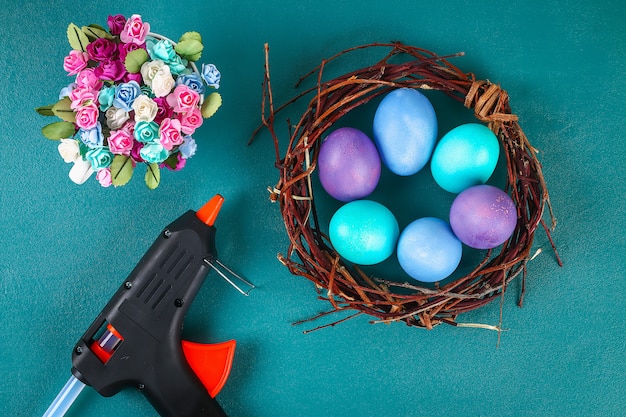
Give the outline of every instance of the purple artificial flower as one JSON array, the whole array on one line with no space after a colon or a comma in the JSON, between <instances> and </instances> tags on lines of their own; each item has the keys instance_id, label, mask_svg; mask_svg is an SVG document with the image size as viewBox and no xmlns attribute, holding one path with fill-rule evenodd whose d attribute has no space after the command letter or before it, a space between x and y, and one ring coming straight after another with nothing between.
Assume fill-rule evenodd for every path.
<instances>
[{"instance_id":1,"label":"purple artificial flower","mask_svg":"<svg viewBox=\"0 0 626 417\"><path fill-rule=\"evenodd\" d=\"M112 41L108 39L104 38L98 38L86 46L86 51L88 54L90 59L100 62L107 61L113 59L117 53L117 48L116 44Z\"/></svg>"},{"instance_id":2,"label":"purple artificial flower","mask_svg":"<svg viewBox=\"0 0 626 417\"><path fill-rule=\"evenodd\" d=\"M115 59L113 60L108 60L103 62L97 67L94 70L95 75L100 79L106 81L118 81L124 78L127 72L125 66L121 61Z\"/></svg>"},{"instance_id":3,"label":"purple artificial flower","mask_svg":"<svg viewBox=\"0 0 626 417\"><path fill-rule=\"evenodd\" d=\"M133 43L121 43L117 45L119 56L119 57L122 62L125 62L126 56L131 52L138 49L144 49L145 51L145 44L140 45Z\"/></svg>"},{"instance_id":4,"label":"purple artificial flower","mask_svg":"<svg viewBox=\"0 0 626 417\"><path fill-rule=\"evenodd\" d=\"M127 19L121 14L115 15L109 15L107 21L110 31L111 35L119 35L124 28Z\"/></svg>"}]
</instances>

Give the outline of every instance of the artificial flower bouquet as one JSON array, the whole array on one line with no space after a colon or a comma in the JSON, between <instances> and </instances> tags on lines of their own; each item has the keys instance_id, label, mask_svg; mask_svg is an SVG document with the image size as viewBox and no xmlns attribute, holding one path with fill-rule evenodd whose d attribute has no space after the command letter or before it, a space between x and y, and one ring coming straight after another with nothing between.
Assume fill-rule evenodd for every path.
<instances>
[{"instance_id":1,"label":"artificial flower bouquet","mask_svg":"<svg viewBox=\"0 0 626 417\"><path fill-rule=\"evenodd\" d=\"M147 167L145 180L148 187L154 189L160 184L160 169L181 170L196 151L196 142L192 136L204 119L212 116L221 104L221 96L215 91L208 93L209 89L218 89L221 75L214 64L203 64L200 72L195 63L201 56L203 48L201 36L196 32L187 32L176 42L150 31L150 24L142 21L141 15L133 15L128 19L120 14L107 18L108 30L98 25L78 26L70 24L66 33L72 50L64 60L63 67L69 76L75 77L73 82L61 90L57 104L36 108L37 112L46 116L56 116L63 120L48 124L41 130L45 137L59 141L58 150L65 162L73 164L69 176L76 184L82 184L95 172L96 178L102 186L122 186L130 180L136 167L143 164Z\"/></svg>"}]
</instances>

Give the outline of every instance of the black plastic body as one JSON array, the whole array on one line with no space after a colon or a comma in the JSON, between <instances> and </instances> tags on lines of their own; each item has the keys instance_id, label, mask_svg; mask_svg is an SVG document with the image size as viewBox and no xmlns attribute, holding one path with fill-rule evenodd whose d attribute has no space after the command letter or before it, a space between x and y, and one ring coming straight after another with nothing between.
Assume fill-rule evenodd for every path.
<instances>
[{"instance_id":1,"label":"black plastic body","mask_svg":"<svg viewBox=\"0 0 626 417\"><path fill-rule=\"evenodd\" d=\"M204 260L216 258L215 239L215 228L204 224L191 210L172 223L162 232L77 344L72 355L72 372L79 380L93 387L103 396L113 396L126 386L138 386L160 415L164 417L176 417L227 416L219 404L212 398L186 361L182 349L181 333L185 315L210 269ZM103 363L90 348L93 338L105 322L111 324L124 339L107 362Z\"/></svg>"}]
</instances>

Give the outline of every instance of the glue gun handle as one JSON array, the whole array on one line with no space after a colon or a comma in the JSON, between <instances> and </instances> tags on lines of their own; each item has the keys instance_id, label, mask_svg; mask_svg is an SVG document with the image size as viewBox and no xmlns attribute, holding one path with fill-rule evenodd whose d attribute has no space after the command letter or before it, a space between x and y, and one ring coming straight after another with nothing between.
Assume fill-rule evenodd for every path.
<instances>
[{"instance_id":1,"label":"glue gun handle","mask_svg":"<svg viewBox=\"0 0 626 417\"><path fill-rule=\"evenodd\" d=\"M157 378L152 385L144 387L144 393L147 398L162 417L228 417L216 400L211 397L203 386L199 383L197 378L187 367L163 366L158 372Z\"/></svg>"}]
</instances>

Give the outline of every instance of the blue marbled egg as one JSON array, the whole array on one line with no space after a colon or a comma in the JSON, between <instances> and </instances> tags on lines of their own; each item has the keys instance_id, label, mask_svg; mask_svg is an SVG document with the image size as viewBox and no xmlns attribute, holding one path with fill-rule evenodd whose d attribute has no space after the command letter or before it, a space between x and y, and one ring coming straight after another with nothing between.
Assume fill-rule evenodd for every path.
<instances>
[{"instance_id":1,"label":"blue marbled egg","mask_svg":"<svg viewBox=\"0 0 626 417\"><path fill-rule=\"evenodd\" d=\"M449 224L439 218L425 217L416 220L409 224L402 232L399 238L397 250L398 261L406 273L416 280L424 282L436 282L444 279L453 273L459 265L462 255L462 243L454 234Z\"/></svg>"},{"instance_id":2,"label":"blue marbled egg","mask_svg":"<svg viewBox=\"0 0 626 417\"><path fill-rule=\"evenodd\" d=\"M385 96L376 110L373 122L373 136L383 162L391 172L403 176L408 176L416 173L426 165L430 158L436 142L438 127L437 119L434 108L426 96L414 89L408 88L401 88L392 91Z\"/></svg>"}]
</instances>

